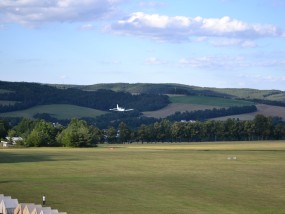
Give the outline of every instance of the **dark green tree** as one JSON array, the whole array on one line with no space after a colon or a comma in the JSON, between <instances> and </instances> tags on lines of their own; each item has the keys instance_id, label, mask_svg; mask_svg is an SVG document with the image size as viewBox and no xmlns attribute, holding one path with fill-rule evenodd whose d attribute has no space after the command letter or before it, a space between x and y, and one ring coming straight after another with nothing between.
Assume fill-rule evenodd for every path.
<instances>
[{"instance_id":1,"label":"dark green tree","mask_svg":"<svg viewBox=\"0 0 285 214\"><path fill-rule=\"evenodd\" d=\"M119 125L118 129L119 133L119 142L122 143L129 142L130 140L131 132L129 128L128 128L124 122L121 122Z\"/></svg>"},{"instance_id":2,"label":"dark green tree","mask_svg":"<svg viewBox=\"0 0 285 214\"><path fill-rule=\"evenodd\" d=\"M39 120L41 121L37 121L35 126L34 128L28 136L26 140L25 141L25 145L28 146L34 146L38 147L45 146L56 146L57 144L56 140L57 130L53 125L52 123L47 122L43 120Z\"/></svg>"},{"instance_id":3,"label":"dark green tree","mask_svg":"<svg viewBox=\"0 0 285 214\"><path fill-rule=\"evenodd\" d=\"M100 137L96 135L94 131L94 127L92 127L88 126L86 121L76 119L72 119L67 128L62 131L57 137L57 142L62 145L66 147L85 147L96 146Z\"/></svg>"},{"instance_id":4,"label":"dark green tree","mask_svg":"<svg viewBox=\"0 0 285 214\"><path fill-rule=\"evenodd\" d=\"M12 131L13 129L16 133L15 136L19 136L23 138L24 140L27 139L28 135L31 133L34 128L36 124L36 121L26 118L23 118L20 122L21 123L19 123L14 127L13 127Z\"/></svg>"},{"instance_id":5,"label":"dark green tree","mask_svg":"<svg viewBox=\"0 0 285 214\"><path fill-rule=\"evenodd\" d=\"M107 142L112 144L117 142L117 131L114 127L110 127L106 130L106 134Z\"/></svg>"},{"instance_id":6,"label":"dark green tree","mask_svg":"<svg viewBox=\"0 0 285 214\"><path fill-rule=\"evenodd\" d=\"M268 137L271 133L271 127L272 129L271 123L272 125L271 119L270 117L266 117L263 115L259 114L257 115L256 115L253 121L255 132L255 133L258 138L258 140L263 140L268 138Z\"/></svg>"}]
</instances>

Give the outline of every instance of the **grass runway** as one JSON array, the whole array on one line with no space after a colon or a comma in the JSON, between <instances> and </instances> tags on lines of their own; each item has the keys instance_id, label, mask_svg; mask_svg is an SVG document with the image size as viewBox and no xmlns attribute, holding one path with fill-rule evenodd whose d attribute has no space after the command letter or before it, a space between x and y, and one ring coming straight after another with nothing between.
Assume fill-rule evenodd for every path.
<instances>
[{"instance_id":1,"label":"grass runway","mask_svg":"<svg viewBox=\"0 0 285 214\"><path fill-rule=\"evenodd\" d=\"M143 144L103 145L98 148L86 149L52 148L6 149L0 149L0 193L16 198L21 202L31 202L41 204L41 195L46 194L47 205L69 214L82 213L86 214L101 213L113 213L117 214L130 213L142 214L149 213L181 214L198 213L262 213L266 214L271 213L278 214L284 213L285 207L285 142L278 142L229 143L164 144ZM238 160L228 160L228 157L236 157Z\"/></svg>"}]
</instances>

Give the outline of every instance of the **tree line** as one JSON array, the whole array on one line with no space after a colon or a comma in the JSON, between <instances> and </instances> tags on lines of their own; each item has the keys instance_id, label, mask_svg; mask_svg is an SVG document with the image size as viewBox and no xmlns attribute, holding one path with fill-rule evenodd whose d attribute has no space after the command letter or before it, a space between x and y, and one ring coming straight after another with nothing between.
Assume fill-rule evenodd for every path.
<instances>
[{"instance_id":1,"label":"tree line","mask_svg":"<svg viewBox=\"0 0 285 214\"><path fill-rule=\"evenodd\" d=\"M91 124L95 125L101 129L106 129L110 124L115 127L118 127L121 122L127 123L125 124L132 129L137 128L143 124L148 125L157 122L159 122L163 119L159 119L150 117L145 117L140 111L135 110L130 112L120 112L110 113L99 116L95 118L87 118L89 117L82 118L78 118L84 120ZM208 119L225 116L242 114L255 112L257 110L256 106L252 105L253 106L240 106L225 108L218 109L214 108L214 109L199 110L188 112L189 111L183 112L177 112L174 114L165 118L173 122L176 121L184 121L195 120L204 121ZM33 116L36 119L43 119L50 122L57 122L66 125L71 121L69 120L60 120L47 113L39 113Z\"/></svg>"},{"instance_id":2,"label":"tree line","mask_svg":"<svg viewBox=\"0 0 285 214\"><path fill-rule=\"evenodd\" d=\"M147 125L144 124L135 129L131 129L122 121L118 127L111 126L106 129L101 129L93 125L88 124L86 121L78 119L72 119L66 127L59 124L51 123L44 120L37 120L23 119L15 126L11 128L7 128L7 123L0 119L0 137L3 138L7 135L10 137L19 136L25 139L18 144L29 147L55 146L74 147L93 147L105 142L110 143L126 143L139 142L143 143L158 142L191 142L214 141L241 141L264 140L278 140L285 139L285 126L281 119L277 117L266 117L262 115L256 115L252 121L242 121L235 119L228 119L225 121L218 121L210 120L203 122L198 121L194 122L172 122L166 119Z\"/></svg>"},{"instance_id":3,"label":"tree line","mask_svg":"<svg viewBox=\"0 0 285 214\"><path fill-rule=\"evenodd\" d=\"M255 105L251 105L249 106L235 106L227 108L218 108L220 109L215 108L213 109L199 110L188 112L189 111L183 112L177 112L174 114L167 117L167 119L172 121L189 120L198 120L202 121L211 118L221 117L225 116L242 114L251 113L257 111L257 109Z\"/></svg>"},{"instance_id":4,"label":"tree line","mask_svg":"<svg viewBox=\"0 0 285 214\"><path fill-rule=\"evenodd\" d=\"M113 107L118 103L121 105L136 109L139 111L151 111L161 109L170 103L169 99L167 95L151 94L140 94L134 95L124 92L116 92L109 90L86 91L74 88L61 89L47 85L35 83L26 83L22 82L18 83L0 81L0 89L6 89L0 93L0 100L15 101L17 102L12 105L0 105L0 112L5 112L26 109L36 105L59 104L69 104L92 108L105 111Z\"/></svg>"}]
</instances>

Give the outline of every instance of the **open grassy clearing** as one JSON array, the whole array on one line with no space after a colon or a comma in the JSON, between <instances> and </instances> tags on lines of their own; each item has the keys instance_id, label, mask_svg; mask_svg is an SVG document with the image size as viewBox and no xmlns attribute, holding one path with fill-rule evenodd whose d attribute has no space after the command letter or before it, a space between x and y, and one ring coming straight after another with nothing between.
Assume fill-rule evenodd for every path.
<instances>
[{"instance_id":1,"label":"open grassy clearing","mask_svg":"<svg viewBox=\"0 0 285 214\"><path fill-rule=\"evenodd\" d=\"M94 118L105 113L105 112L94 109L83 107L73 105L55 104L53 105L42 105L30 108L25 110L17 111L13 112L1 113L0 116L7 117L18 117L33 118L34 115L38 113L47 113L54 117L58 119L65 119L76 118L89 117Z\"/></svg>"},{"instance_id":2,"label":"open grassy clearing","mask_svg":"<svg viewBox=\"0 0 285 214\"><path fill-rule=\"evenodd\" d=\"M159 110L155 111L144 112L144 115L148 117L161 118L166 118L166 117L176 113L177 112L184 112L188 111L189 112L193 111L211 109L215 108L217 109L222 108L218 106L202 105L192 104L176 103L172 103L167 106L166 107Z\"/></svg>"},{"instance_id":3,"label":"open grassy clearing","mask_svg":"<svg viewBox=\"0 0 285 214\"><path fill-rule=\"evenodd\" d=\"M0 89L0 94L3 93L14 93L14 91L12 91L4 89Z\"/></svg>"},{"instance_id":4,"label":"open grassy clearing","mask_svg":"<svg viewBox=\"0 0 285 214\"><path fill-rule=\"evenodd\" d=\"M216 106L225 107L240 106L253 105L254 103L249 101L230 99L221 98L217 97L197 96L170 96L170 101L173 103L195 104L200 105L205 105Z\"/></svg>"},{"instance_id":5,"label":"open grassy clearing","mask_svg":"<svg viewBox=\"0 0 285 214\"><path fill-rule=\"evenodd\" d=\"M274 106L262 104L258 104L257 106L256 104L257 110L258 111L251 113L238 115L234 115L230 116L222 117L215 118L215 120L225 120L229 118L238 118L241 120L253 120L254 118L257 114L261 114L265 116L267 116L276 117L274 116L281 117L284 121L285 119L285 107Z\"/></svg>"},{"instance_id":6,"label":"open grassy clearing","mask_svg":"<svg viewBox=\"0 0 285 214\"><path fill-rule=\"evenodd\" d=\"M8 101L0 100L0 105L6 106L10 105L14 105L19 102L15 101Z\"/></svg>"},{"instance_id":7,"label":"open grassy clearing","mask_svg":"<svg viewBox=\"0 0 285 214\"><path fill-rule=\"evenodd\" d=\"M246 143L206 143L184 144L147 144L103 145L98 148L88 149L47 148L29 149L0 149L0 160L1 172L0 181L1 193L18 198L20 202L30 202L41 203L42 194L47 195L47 205L72 214L77 213L91 214L96 213L188 213L275 213L273 214L284 213L285 207L285 142L272 142L262 143L258 142ZM231 156L235 156L238 160L227 160Z\"/></svg>"},{"instance_id":8,"label":"open grassy clearing","mask_svg":"<svg viewBox=\"0 0 285 214\"><path fill-rule=\"evenodd\" d=\"M216 106L204 105L189 104L177 103L171 103L166 107L162 109L156 111L144 112L144 115L150 117L161 118L165 118L175 113L176 112L183 112L190 111L188 112L199 110L203 110L216 108L218 109L223 107ZM214 120L225 120L229 118L238 118L241 120L253 120L254 118L257 114L261 114L265 116L273 116L271 117L277 116L283 118L284 121L285 119L285 107L267 105L263 104L257 104L256 107L257 107L257 111L252 113L243 114L214 118Z\"/></svg>"}]
</instances>

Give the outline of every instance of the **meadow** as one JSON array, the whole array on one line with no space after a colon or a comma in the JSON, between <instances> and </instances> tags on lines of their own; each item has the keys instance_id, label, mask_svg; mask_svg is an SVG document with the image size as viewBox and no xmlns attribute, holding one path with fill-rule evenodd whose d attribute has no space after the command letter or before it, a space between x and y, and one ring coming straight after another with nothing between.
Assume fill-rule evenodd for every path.
<instances>
[{"instance_id":1,"label":"meadow","mask_svg":"<svg viewBox=\"0 0 285 214\"><path fill-rule=\"evenodd\" d=\"M193 104L200 105L206 105L224 107L243 106L254 105L254 103L249 101L232 99L228 99L219 97L197 96L170 96L170 101L173 103Z\"/></svg>"},{"instance_id":2,"label":"meadow","mask_svg":"<svg viewBox=\"0 0 285 214\"><path fill-rule=\"evenodd\" d=\"M142 213L188 214L193 213L248 213L252 214L259 213L284 213L285 207L285 141L269 141L267 142L238 142L175 144L145 144L101 145L97 148L82 149L56 148L0 149L0 194L10 195L14 198L18 198L20 202L26 202L41 203L41 196L45 193L47 200L47 206L68 212L68 214L82 213L86 214L101 213ZM236 160L228 159L236 156Z\"/></svg>"},{"instance_id":3,"label":"meadow","mask_svg":"<svg viewBox=\"0 0 285 214\"><path fill-rule=\"evenodd\" d=\"M107 113L102 111L94 109L83 107L73 105L61 104L54 104L52 105L41 105L37 106L24 110L17 111L4 113L1 113L0 116L5 117L23 117L32 119L35 114L40 113L45 113L49 114L53 117L57 118L58 119L65 119L78 118L87 117L94 118L98 116Z\"/></svg>"}]
</instances>

